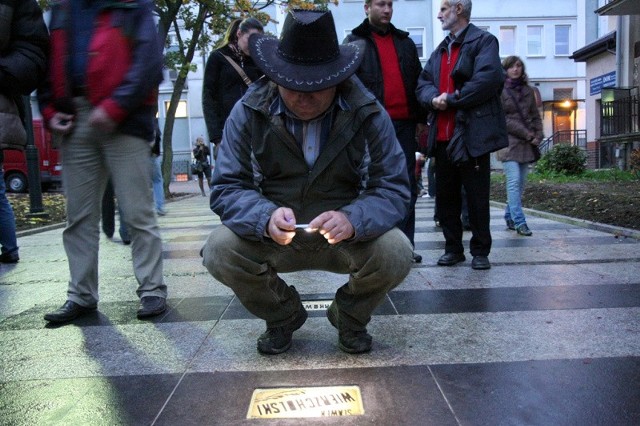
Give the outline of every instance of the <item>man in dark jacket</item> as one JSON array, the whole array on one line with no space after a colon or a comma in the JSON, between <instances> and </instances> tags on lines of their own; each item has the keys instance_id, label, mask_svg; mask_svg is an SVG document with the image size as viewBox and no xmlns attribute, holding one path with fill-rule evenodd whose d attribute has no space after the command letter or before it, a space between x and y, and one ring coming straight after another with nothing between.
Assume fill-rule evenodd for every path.
<instances>
[{"instance_id":1,"label":"man in dark jacket","mask_svg":"<svg viewBox=\"0 0 640 426\"><path fill-rule=\"evenodd\" d=\"M356 78L351 78L360 61L362 49L354 44L338 45L332 13L317 11L292 11L287 16L280 41L270 36L252 35L251 55L270 80L264 79L252 85L233 109L224 129L223 139L211 186L211 208L220 217L223 225L212 232L203 249L203 263L216 279L231 288L242 303L251 313L266 321L267 329L258 339L257 348L263 354L279 354L291 348L293 332L303 325L307 318L299 293L279 277L278 273L314 269L349 274L348 283L339 288L327 314L330 322L339 332L339 347L347 353L362 353L371 350L372 338L365 330L373 311L408 274L412 261L412 248L407 238L396 226L405 217L410 197L405 161L389 118L376 100Z\"/></svg>"},{"instance_id":2,"label":"man in dark jacket","mask_svg":"<svg viewBox=\"0 0 640 426\"><path fill-rule=\"evenodd\" d=\"M45 315L45 320L56 323L67 322L96 310L98 301L98 256L100 207L102 195L110 177L132 240L132 253L134 273L138 282L137 295L141 298L137 318L156 316L165 311L167 291L163 281L162 244L154 211L149 156L149 142L154 136L154 118L157 107L157 89L162 77L162 49L153 17L153 5L150 0L61 0L52 4L50 25L52 52L47 82L38 93L42 114L49 129L62 138L63 182L67 203L67 226L63 234L63 240L69 263L70 277L66 303L59 309Z\"/></svg>"},{"instance_id":3,"label":"man in dark jacket","mask_svg":"<svg viewBox=\"0 0 640 426\"><path fill-rule=\"evenodd\" d=\"M36 87L40 80L44 78L49 39L47 29L43 20L42 12L35 0L0 0L0 88L1 104L12 109L12 115L0 107L0 114L3 118L0 125L0 263L17 263L19 259L14 213L5 193L4 173L2 168L4 157L3 149L23 149L26 139L23 122L24 108L31 107L23 103L23 96L29 95ZM13 123L4 122L5 118Z\"/></svg>"},{"instance_id":4,"label":"man in dark jacket","mask_svg":"<svg viewBox=\"0 0 640 426\"><path fill-rule=\"evenodd\" d=\"M424 110L417 101L415 92L418 78L422 68L416 46L407 32L398 29L390 23L393 12L393 0L365 0L364 9L367 18L346 37L345 43L361 40L365 42L365 47L363 60L356 73L362 82L376 97L385 108L392 120L397 138L404 152L411 186L411 201L409 210L400 227L413 245L415 228L415 206L417 198L417 186L415 174L415 153L417 149L417 136L424 131ZM414 252L413 257L415 262L421 262L422 257Z\"/></svg>"},{"instance_id":5,"label":"man in dark jacket","mask_svg":"<svg viewBox=\"0 0 640 426\"><path fill-rule=\"evenodd\" d=\"M498 42L494 36L469 23L471 12L471 0L443 0L438 17L442 24L442 29L451 32L432 54L420 76L417 90L418 100L435 113L429 136L429 156L436 157L436 206L446 243L444 255L438 260L438 265L451 266L465 260L462 243L463 227L461 220L461 187L465 187L472 235L470 242L473 269L487 269L491 267L488 257L492 242L489 225L490 153L508 145L505 118L500 98L505 76L499 57Z\"/></svg>"}]
</instances>

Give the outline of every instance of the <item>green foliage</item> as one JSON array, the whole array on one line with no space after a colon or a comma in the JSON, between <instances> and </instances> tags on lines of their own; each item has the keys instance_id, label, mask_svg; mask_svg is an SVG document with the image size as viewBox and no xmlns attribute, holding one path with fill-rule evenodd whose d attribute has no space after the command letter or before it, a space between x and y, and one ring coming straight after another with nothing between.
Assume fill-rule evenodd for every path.
<instances>
[{"instance_id":1,"label":"green foliage","mask_svg":"<svg viewBox=\"0 0 640 426\"><path fill-rule=\"evenodd\" d=\"M546 153L536 164L535 170L538 174L547 175L552 175L556 174L570 176L578 176L583 174L586 169L586 154L577 146L565 144L559 144L554 146L552 150Z\"/></svg>"},{"instance_id":2,"label":"green foliage","mask_svg":"<svg viewBox=\"0 0 640 426\"><path fill-rule=\"evenodd\" d=\"M575 182L616 182L632 181L637 179L632 172L620 170L616 168L611 169L587 170L580 175L567 175L553 172L545 173L538 173L537 171L528 175L528 180L534 182L566 183Z\"/></svg>"}]
</instances>

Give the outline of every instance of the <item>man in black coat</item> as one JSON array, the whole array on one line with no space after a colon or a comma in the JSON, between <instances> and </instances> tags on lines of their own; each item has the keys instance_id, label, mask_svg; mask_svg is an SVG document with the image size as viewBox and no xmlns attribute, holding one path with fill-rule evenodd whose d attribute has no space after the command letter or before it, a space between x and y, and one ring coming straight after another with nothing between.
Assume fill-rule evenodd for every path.
<instances>
[{"instance_id":1,"label":"man in black coat","mask_svg":"<svg viewBox=\"0 0 640 426\"><path fill-rule=\"evenodd\" d=\"M24 105L23 96L28 96L44 77L49 46L49 35L42 16L42 12L35 0L0 0L0 93L1 101L0 114L3 118L0 123L0 263L15 263L19 261L14 212L5 194L4 174L2 169L4 158L3 149L22 149L26 143L26 135L23 125L24 109L30 105ZM20 117L16 113L16 109Z\"/></svg>"},{"instance_id":2,"label":"man in black coat","mask_svg":"<svg viewBox=\"0 0 640 426\"><path fill-rule=\"evenodd\" d=\"M498 41L494 36L469 23L471 12L471 0L443 0L438 17L442 24L442 29L451 32L432 54L420 76L417 91L418 100L427 108L434 112L428 145L429 155L436 157L436 208L446 242L444 255L437 261L439 266L451 266L465 260L462 242L463 228L461 220L461 187L465 188L472 234L470 248L473 269L489 269L491 265L488 259L492 242L489 225L490 163L490 153L508 145L505 119L500 97L505 78L499 55Z\"/></svg>"},{"instance_id":3,"label":"man in black coat","mask_svg":"<svg viewBox=\"0 0 640 426\"><path fill-rule=\"evenodd\" d=\"M396 134L405 155L411 190L411 203L407 215L399 226L414 246L415 216L415 207L418 189L414 173L415 167L415 153L417 149L417 135L424 131L425 114L423 109L417 101L415 91L419 74L422 68L416 46L407 32L398 29L390 23L393 12L393 0L365 0L364 8L367 18L348 35L344 43L360 40L365 42L364 58L356 74L366 87L373 93L389 114L392 120ZM414 252L414 262L421 262L422 256Z\"/></svg>"}]
</instances>

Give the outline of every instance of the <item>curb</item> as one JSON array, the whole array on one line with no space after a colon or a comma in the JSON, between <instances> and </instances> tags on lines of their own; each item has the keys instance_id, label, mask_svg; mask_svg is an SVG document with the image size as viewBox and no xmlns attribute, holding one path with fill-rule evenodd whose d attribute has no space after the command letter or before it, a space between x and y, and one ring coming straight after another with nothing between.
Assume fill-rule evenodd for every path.
<instances>
[{"instance_id":1,"label":"curb","mask_svg":"<svg viewBox=\"0 0 640 426\"><path fill-rule=\"evenodd\" d=\"M528 208L523 208L524 213L543 218L565 223L589 229L596 230L612 234L617 237L622 236L640 240L640 231L638 230L599 223L548 212L540 211ZM490 201L491 206L504 208L506 203Z\"/></svg>"}]
</instances>

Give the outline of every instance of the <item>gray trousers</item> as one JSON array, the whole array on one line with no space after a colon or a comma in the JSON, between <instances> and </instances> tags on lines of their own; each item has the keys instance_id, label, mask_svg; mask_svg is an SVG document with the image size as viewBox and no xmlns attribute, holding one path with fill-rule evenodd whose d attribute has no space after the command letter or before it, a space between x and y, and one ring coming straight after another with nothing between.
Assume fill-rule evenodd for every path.
<instances>
[{"instance_id":1,"label":"gray trousers","mask_svg":"<svg viewBox=\"0 0 640 426\"><path fill-rule=\"evenodd\" d=\"M94 306L98 301L98 272L99 224L101 213L101 200L107 181L111 177L118 202L123 211L132 239L132 253L134 273L138 282L137 295L167 297L167 290L163 281L162 244L155 215L151 185L148 142L143 139L115 132L107 133L96 130L88 125L88 116L92 107L84 98L74 98L77 110L74 132L64 138L61 145L63 168L62 176L67 205L67 225L63 233L63 241L69 264L70 278L67 299L84 306Z\"/></svg>"},{"instance_id":2,"label":"gray trousers","mask_svg":"<svg viewBox=\"0 0 640 426\"><path fill-rule=\"evenodd\" d=\"M243 305L254 315L266 321L268 327L278 327L291 322L300 306L299 296L276 274L304 270L323 270L335 273L349 274L349 281L337 290L335 300L340 312L340 319L349 329L364 330L375 308L380 305L388 292L401 283L411 269L413 249L408 239L397 227L373 240L364 242L343 242L330 246L321 234L299 231L290 245L282 246L268 239L263 242L242 239L225 226L220 226L211 233L203 249L203 264L216 279L232 289Z\"/></svg>"}]
</instances>

